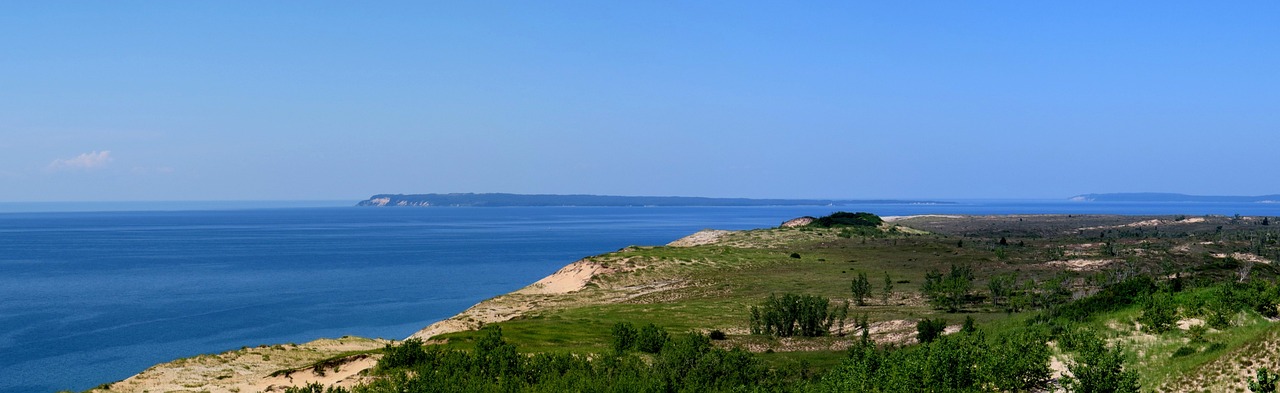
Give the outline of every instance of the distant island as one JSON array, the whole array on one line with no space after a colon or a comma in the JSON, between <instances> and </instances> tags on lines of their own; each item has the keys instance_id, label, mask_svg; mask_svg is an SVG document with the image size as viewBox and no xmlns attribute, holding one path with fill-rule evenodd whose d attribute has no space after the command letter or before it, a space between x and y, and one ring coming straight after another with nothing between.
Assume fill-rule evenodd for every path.
<instances>
[{"instance_id":1,"label":"distant island","mask_svg":"<svg viewBox=\"0 0 1280 393\"><path fill-rule=\"evenodd\" d=\"M1073 201L1090 202L1193 202L1216 203L1280 203L1280 195L1246 196L1202 196L1171 193L1103 193L1101 194L1087 194L1079 195L1069 198Z\"/></svg>"},{"instance_id":2,"label":"distant island","mask_svg":"<svg viewBox=\"0 0 1280 393\"><path fill-rule=\"evenodd\" d=\"M757 206L830 206L864 204L950 204L954 202L903 200L847 200L825 199L765 199L652 196L561 195L538 195L495 193L450 193L448 194L379 194L359 202L356 206L444 206L467 207L507 207L526 206L530 207L571 206L597 207L658 206L666 207L685 206L713 206L734 207Z\"/></svg>"}]
</instances>

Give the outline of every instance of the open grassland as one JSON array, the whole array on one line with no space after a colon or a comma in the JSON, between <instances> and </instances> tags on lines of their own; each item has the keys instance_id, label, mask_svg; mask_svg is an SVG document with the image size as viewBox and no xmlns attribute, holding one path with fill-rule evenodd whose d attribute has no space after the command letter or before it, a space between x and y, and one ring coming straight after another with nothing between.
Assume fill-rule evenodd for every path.
<instances>
[{"instance_id":1,"label":"open grassland","mask_svg":"<svg viewBox=\"0 0 1280 393\"><path fill-rule=\"evenodd\" d=\"M609 350L609 328L617 323L655 324L673 332L720 330L728 337L716 345L770 353L766 360L790 361L800 358L813 365L832 365L845 356L856 318L865 315L871 325L872 338L883 343L911 344L915 336L915 322L922 318L941 318L954 327L970 316L993 331L1018 326L1022 318L992 300L986 289L990 278L1009 274L1022 284L1057 283L1070 298L1088 296L1103 284L1136 275L1165 277L1176 273L1189 282L1213 282L1241 273L1247 264L1251 278L1274 279L1274 246L1257 247L1257 239L1268 233L1256 220L1225 217L1003 216L995 217L921 217L898 220L881 226L878 233L853 233L841 228L777 228L725 233L712 243L686 247L634 247L587 259L619 270L594 277L583 290L558 296L579 299L550 308L536 309L500 324L509 340L528 352L564 351L595 354ZM832 328L833 335L814 338L780 338L749 334L749 308L772 294L801 293L853 304L849 286L859 273L866 273L874 289L863 306L850 306L848 319ZM1187 372L1261 334L1270 324L1264 319L1243 317L1243 326L1208 334L1224 347L1205 353L1208 343L1196 343L1197 354L1169 358L1186 340L1175 334L1169 340L1146 342L1138 335L1131 350L1145 359L1143 381L1146 386ZM931 306L920 290L928 271L945 271L953 264L973 267L974 284L960 313L949 313ZM1100 328L1116 328L1116 336L1132 332L1133 307L1110 318L1124 320L1094 323ZM466 348L478 333L467 331L433 337L458 348ZM893 287L887 298L882 295L883 277L888 274ZM1257 261L1243 261L1231 255L1256 255Z\"/></svg>"}]
</instances>

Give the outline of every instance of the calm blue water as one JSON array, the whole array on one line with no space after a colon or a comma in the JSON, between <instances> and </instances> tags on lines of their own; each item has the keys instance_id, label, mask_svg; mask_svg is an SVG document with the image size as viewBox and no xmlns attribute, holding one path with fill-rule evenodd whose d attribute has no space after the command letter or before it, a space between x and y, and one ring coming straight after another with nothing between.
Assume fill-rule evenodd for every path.
<instances>
[{"instance_id":1,"label":"calm blue water","mask_svg":"<svg viewBox=\"0 0 1280 393\"><path fill-rule=\"evenodd\" d=\"M0 213L0 392L46 392L61 389L80 390L124 378L157 363L178 358L262 344L297 342L345 335L402 338L435 321L452 315L481 300L520 288L576 259L633 245L659 245L704 228L741 229L771 226L800 215L824 215L836 210L871 211L882 215L1051 213L1280 215L1280 205L1242 204L1115 204L1019 201L972 201L954 205L869 205L837 207L653 208L291 208L189 211L34 212Z\"/></svg>"}]
</instances>

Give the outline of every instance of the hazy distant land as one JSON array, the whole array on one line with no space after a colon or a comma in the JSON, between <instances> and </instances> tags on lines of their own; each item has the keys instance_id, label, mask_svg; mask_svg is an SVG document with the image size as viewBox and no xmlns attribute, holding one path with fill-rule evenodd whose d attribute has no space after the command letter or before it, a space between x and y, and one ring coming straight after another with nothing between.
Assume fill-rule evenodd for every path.
<instances>
[{"instance_id":1,"label":"hazy distant land","mask_svg":"<svg viewBox=\"0 0 1280 393\"><path fill-rule=\"evenodd\" d=\"M1099 194L1084 194L1069 198L1074 201L1095 202L1186 202L1209 203L1280 203L1280 195L1244 196L1203 196L1172 193L1103 193Z\"/></svg>"},{"instance_id":2,"label":"hazy distant land","mask_svg":"<svg viewBox=\"0 0 1280 393\"><path fill-rule=\"evenodd\" d=\"M379 194L358 203L357 206L448 206L481 207L546 206L583 206L598 207L653 206L671 207L678 206L702 207L713 206L818 206L864 204L952 204L953 202L914 200L881 199L873 200L807 199L770 199L644 196L568 195L540 195L493 193L451 193L449 194Z\"/></svg>"}]
</instances>

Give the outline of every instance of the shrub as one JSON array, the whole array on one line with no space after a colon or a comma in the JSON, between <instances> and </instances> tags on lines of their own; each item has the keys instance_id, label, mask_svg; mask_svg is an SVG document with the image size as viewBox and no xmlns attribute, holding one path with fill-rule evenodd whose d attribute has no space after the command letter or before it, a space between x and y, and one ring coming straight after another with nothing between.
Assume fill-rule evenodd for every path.
<instances>
[{"instance_id":1,"label":"shrub","mask_svg":"<svg viewBox=\"0 0 1280 393\"><path fill-rule=\"evenodd\" d=\"M709 338L712 340L724 340L727 338L726 335L723 331L717 329L709 332Z\"/></svg>"},{"instance_id":2,"label":"shrub","mask_svg":"<svg viewBox=\"0 0 1280 393\"><path fill-rule=\"evenodd\" d=\"M1205 342L1205 335L1207 332L1208 328L1204 323L1189 326L1187 333L1189 339L1193 342Z\"/></svg>"},{"instance_id":3,"label":"shrub","mask_svg":"<svg viewBox=\"0 0 1280 393\"><path fill-rule=\"evenodd\" d=\"M426 359L427 355L423 348L423 343L421 339L407 339L399 345L387 344L384 349L384 356L378 363L378 368L383 370L396 368L400 368L412 366Z\"/></svg>"},{"instance_id":4,"label":"shrub","mask_svg":"<svg viewBox=\"0 0 1280 393\"><path fill-rule=\"evenodd\" d=\"M763 334L781 337L801 336L808 337L815 337L827 334L832 323L837 313L832 310L829 299L823 297L808 295L786 294L782 296L771 295L759 306L751 307L750 326L752 334Z\"/></svg>"},{"instance_id":5,"label":"shrub","mask_svg":"<svg viewBox=\"0 0 1280 393\"><path fill-rule=\"evenodd\" d=\"M1046 343L1047 337L1037 330L1026 329L999 336L992 345L991 356L986 357L984 366L986 375L991 378L993 385L1003 391L1036 391L1047 387L1052 375L1049 365L1051 350Z\"/></svg>"},{"instance_id":6,"label":"shrub","mask_svg":"<svg viewBox=\"0 0 1280 393\"><path fill-rule=\"evenodd\" d=\"M865 301L866 297L870 296L872 291L871 285L865 273L859 271L857 279L852 281L851 286L852 297L855 299L857 305L862 306L866 305Z\"/></svg>"},{"instance_id":7,"label":"shrub","mask_svg":"<svg viewBox=\"0 0 1280 393\"><path fill-rule=\"evenodd\" d=\"M1162 292L1156 292L1149 296L1144 305L1142 314L1137 321L1143 324L1143 329L1155 334L1161 334L1170 330L1177 320L1177 306L1173 303L1173 299L1169 294Z\"/></svg>"},{"instance_id":8,"label":"shrub","mask_svg":"<svg viewBox=\"0 0 1280 393\"><path fill-rule=\"evenodd\" d=\"M922 287L923 293L936 308L943 308L950 312L958 312L972 286L973 274L972 268L966 265L958 265L952 264L949 273L945 276L936 270L932 270L926 273L925 282Z\"/></svg>"},{"instance_id":9,"label":"shrub","mask_svg":"<svg viewBox=\"0 0 1280 393\"><path fill-rule=\"evenodd\" d=\"M298 387L286 387L283 393L345 393L349 392L346 388L335 386L327 387L317 382L311 382L313 383Z\"/></svg>"},{"instance_id":10,"label":"shrub","mask_svg":"<svg viewBox=\"0 0 1280 393\"><path fill-rule=\"evenodd\" d=\"M917 338L920 343L930 343L940 336L944 331L946 327L946 322L943 318L929 319L921 319L917 324Z\"/></svg>"},{"instance_id":11,"label":"shrub","mask_svg":"<svg viewBox=\"0 0 1280 393\"><path fill-rule=\"evenodd\" d=\"M1252 392L1259 393L1272 393L1277 392L1277 379L1280 379L1280 375L1269 373L1269 369L1262 368L1257 370L1255 378L1248 381L1249 388Z\"/></svg>"},{"instance_id":12,"label":"shrub","mask_svg":"<svg viewBox=\"0 0 1280 393\"><path fill-rule=\"evenodd\" d=\"M612 345L614 350L618 352L623 352L636 348L637 332L634 326L629 322L619 322L614 325L612 329Z\"/></svg>"},{"instance_id":13,"label":"shrub","mask_svg":"<svg viewBox=\"0 0 1280 393\"><path fill-rule=\"evenodd\" d=\"M1196 353L1196 350L1193 348L1185 346L1182 346L1175 351L1172 355L1172 357L1182 357L1191 355Z\"/></svg>"},{"instance_id":14,"label":"shrub","mask_svg":"<svg viewBox=\"0 0 1280 393\"><path fill-rule=\"evenodd\" d=\"M1076 360L1067 366L1074 377L1070 378L1067 384L1069 391L1079 393L1101 393L1106 392L1129 393L1137 393L1139 389L1137 373L1131 370L1124 370L1124 355L1122 349L1117 346L1108 348L1101 339L1095 336L1091 336L1084 343Z\"/></svg>"},{"instance_id":15,"label":"shrub","mask_svg":"<svg viewBox=\"0 0 1280 393\"><path fill-rule=\"evenodd\" d=\"M651 353L656 353L660 352L667 342L669 335L665 330L651 323L641 328L638 332L636 340L636 349L642 352Z\"/></svg>"},{"instance_id":16,"label":"shrub","mask_svg":"<svg viewBox=\"0 0 1280 393\"><path fill-rule=\"evenodd\" d=\"M887 305L892 294L893 290L893 281L887 271L886 271L884 276L881 296L882 298L882 303Z\"/></svg>"}]
</instances>

